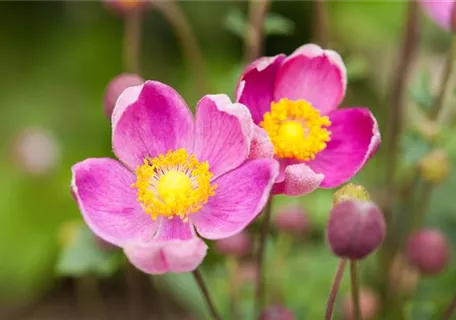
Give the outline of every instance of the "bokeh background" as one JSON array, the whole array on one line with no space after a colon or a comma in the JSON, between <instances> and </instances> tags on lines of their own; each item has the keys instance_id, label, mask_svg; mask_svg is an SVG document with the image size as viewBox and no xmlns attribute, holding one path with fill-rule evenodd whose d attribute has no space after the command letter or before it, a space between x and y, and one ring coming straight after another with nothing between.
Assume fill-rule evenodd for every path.
<instances>
[{"instance_id":1,"label":"bokeh background","mask_svg":"<svg viewBox=\"0 0 456 320\"><path fill-rule=\"evenodd\" d=\"M71 165L88 157L113 156L110 144L110 124L103 111L103 96L106 85L115 76L123 71L123 19L96 1L0 1L0 8L0 260L0 319L76 319L75 284L70 275L92 273L90 266L79 266L73 271L61 266L62 256L74 242L71 224L82 220L70 193ZM327 3L328 47L340 52L348 68L349 88L343 106L366 106L371 108L384 131L390 85L404 25L406 2L397 1L391 2L336 1ZM337 261L329 252L324 240L324 227L331 204L332 191L317 191L311 196L295 199L307 212L312 231L306 238L295 239L280 281L285 304L297 313L299 319L321 319ZM179 3L196 37L204 58L205 69L198 75L205 78L208 85L207 93L228 93L231 97L242 68L243 51L242 24L247 14L248 3L244 1L183 1ZM145 13L142 28L140 65L143 78L159 80L176 88L193 107L200 96L179 40L173 29L160 12L152 8ZM290 53L299 46L312 40L315 33L312 1L274 1L269 8L273 15L267 28L264 54ZM151 290L141 298L153 305L158 296L172 314L180 312L202 316L204 307L191 277L186 274L157 277ZM424 73L433 88L442 67L444 55L451 37L423 17L420 48L409 85L419 86ZM110 262L94 253L103 265L96 275L108 310L121 309L126 298L123 273L122 258L108 256ZM455 244L456 216L453 193L456 187L456 178L454 174L433 194L431 210L427 216L429 224L441 227ZM411 312L418 307L432 310L443 305L454 292L455 264L443 274L421 282L410 307ZM219 255L212 251L203 265L206 277L221 309L225 309L228 284L226 266ZM381 148L377 155L355 179L375 194L384 171L383 152ZM404 163L423 155L423 150L412 139L405 147ZM243 292L246 320L252 303L248 295L252 292L248 285ZM268 272L274 273L273 239L267 262ZM376 263L368 260L362 267L364 283L369 284L369 264ZM84 261L88 249L81 244L83 253L72 261ZM276 204L276 209L291 199L280 199ZM344 281L342 294L349 289Z\"/></svg>"}]
</instances>

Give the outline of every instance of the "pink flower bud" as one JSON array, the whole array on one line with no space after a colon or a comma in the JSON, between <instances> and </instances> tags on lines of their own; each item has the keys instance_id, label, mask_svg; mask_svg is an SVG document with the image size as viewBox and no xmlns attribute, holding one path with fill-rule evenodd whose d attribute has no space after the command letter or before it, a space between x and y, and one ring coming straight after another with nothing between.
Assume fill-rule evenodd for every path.
<instances>
[{"instance_id":1,"label":"pink flower bud","mask_svg":"<svg viewBox=\"0 0 456 320\"><path fill-rule=\"evenodd\" d=\"M258 320L294 320L296 319L294 315L290 310L283 306L279 305L275 305L269 307L263 311Z\"/></svg>"},{"instance_id":2,"label":"pink flower bud","mask_svg":"<svg viewBox=\"0 0 456 320\"><path fill-rule=\"evenodd\" d=\"M326 232L328 241L331 249L336 256L355 260L362 259L379 247L383 241L385 236L385 223L383 214L377 206L371 201L364 201L353 199L343 201L336 204L331 210Z\"/></svg>"},{"instance_id":3,"label":"pink flower bud","mask_svg":"<svg viewBox=\"0 0 456 320\"><path fill-rule=\"evenodd\" d=\"M110 81L105 90L104 101L104 109L106 116L110 119L117 100L123 91L129 87L140 85L145 81L139 75L133 74L124 73L117 76Z\"/></svg>"},{"instance_id":4,"label":"pink flower bud","mask_svg":"<svg viewBox=\"0 0 456 320\"><path fill-rule=\"evenodd\" d=\"M152 0L103 0L104 3L107 9L111 11L120 16L124 16L131 12L138 11L142 12L148 9L152 5Z\"/></svg>"},{"instance_id":5,"label":"pink flower bud","mask_svg":"<svg viewBox=\"0 0 456 320\"><path fill-rule=\"evenodd\" d=\"M215 247L218 252L225 255L230 255L234 256L239 257L243 256L249 253L251 248L251 239L250 235L246 232L241 232L230 237L216 241Z\"/></svg>"},{"instance_id":6,"label":"pink flower bud","mask_svg":"<svg viewBox=\"0 0 456 320\"><path fill-rule=\"evenodd\" d=\"M296 235L300 235L306 233L309 229L309 224L308 219L304 210L296 205L282 208L274 218L273 222L277 228L281 231L292 234Z\"/></svg>"},{"instance_id":7,"label":"pink flower bud","mask_svg":"<svg viewBox=\"0 0 456 320\"><path fill-rule=\"evenodd\" d=\"M422 275L434 275L440 272L445 268L449 261L451 253L451 249L446 236L440 231L436 229L423 229L411 235L407 242L406 255L409 262L419 270Z\"/></svg>"},{"instance_id":8,"label":"pink flower bud","mask_svg":"<svg viewBox=\"0 0 456 320\"><path fill-rule=\"evenodd\" d=\"M366 288L361 288L359 294L360 309L361 319L365 320L369 320L374 318L377 314L379 310L379 299L376 293ZM344 320L351 320L355 319L354 310L351 293L345 295L342 301L341 306L342 316Z\"/></svg>"}]
</instances>

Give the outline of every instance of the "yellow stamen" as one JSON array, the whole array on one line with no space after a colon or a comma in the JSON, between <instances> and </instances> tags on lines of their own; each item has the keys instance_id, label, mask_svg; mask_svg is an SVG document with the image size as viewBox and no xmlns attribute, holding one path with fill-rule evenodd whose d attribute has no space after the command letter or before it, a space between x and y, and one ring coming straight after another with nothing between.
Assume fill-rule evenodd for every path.
<instances>
[{"instance_id":1,"label":"yellow stamen","mask_svg":"<svg viewBox=\"0 0 456 320\"><path fill-rule=\"evenodd\" d=\"M308 101L300 100L293 101L285 98L277 102L272 103L270 112L265 113L263 121L260 124L268 134L274 147L275 153L279 158L294 158L300 160L308 161L314 159L317 154L326 148L327 143L330 139L331 132L325 128L332 124L327 116L321 116L318 110L314 109Z\"/></svg>"},{"instance_id":2,"label":"yellow stamen","mask_svg":"<svg viewBox=\"0 0 456 320\"><path fill-rule=\"evenodd\" d=\"M213 175L209 170L209 166L208 162L199 162L194 155L189 155L185 149L179 149L175 151L170 150L166 155L161 154L153 159L145 159L143 165L139 166L136 171L137 181L131 186L137 189L137 198L145 212L151 215L151 217L154 221L160 215L171 219L175 216L181 218L184 222L188 221L188 215L195 212L199 211L209 198L215 194L216 185L209 183Z\"/></svg>"}]
</instances>

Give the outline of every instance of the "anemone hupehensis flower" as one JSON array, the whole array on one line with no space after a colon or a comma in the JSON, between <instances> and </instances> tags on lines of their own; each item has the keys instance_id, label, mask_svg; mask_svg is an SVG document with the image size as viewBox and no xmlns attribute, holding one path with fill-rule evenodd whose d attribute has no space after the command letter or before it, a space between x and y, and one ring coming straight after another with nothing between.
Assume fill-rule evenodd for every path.
<instances>
[{"instance_id":1,"label":"anemone hupehensis flower","mask_svg":"<svg viewBox=\"0 0 456 320\"><path fill-rule=\"evenodd\" d=\"M222 239L238 233L259 214L266 203L278 171L278 164L272 157L272 146L264 137L264 133L254 125L247 108L240 103L232 103L226 95L206 95L198 102L195 120L185 102L178 93L168 86L158 82L148 81L142 85L128 88L120 95L112 116L112 149L120 161L108 158L89 158L73 166L72 191L86 222L95 234L106 241L123 248L130 261L141 270L147 273L185 272L194 270L202 261L208 246L196 235L209 239Z\"/></svg>"},{"instance_id":2,"label":"anemone hupehensis flower","mask_svg":"<svg viewBox=\"0 0 456 320\"><path fill-rule=\"evenodd\" d=\"M341 58L336 52L329 50L322 50L318 45L308 44L299 48L287 58L282 54L272 57L262 57L250 64L243 73L236 88L236 99L249 108L254 122L264 129L273 144L275 155L280 164L280 172L272 193L281 193L293 196L301 195L314 191L317 187L328 188L336 187L346 182L356 174L377 149L380 143L380 135L376 120L367 108L336 109L344 98L346 87L346 70Z\"/></svg>"},{"instance_id":3,"label":"anemone hupehensis flower","mask_svg":"<svg viewBox=\"0 0 456 320\"><path fill-rule=\"evenodd\" d=\"M424 10L427 15L437 24L442 28L448 31L452 31L455 17L454 18L455 12L455 0L419 0L420 5Z\"/></svg>"}]
</instances>

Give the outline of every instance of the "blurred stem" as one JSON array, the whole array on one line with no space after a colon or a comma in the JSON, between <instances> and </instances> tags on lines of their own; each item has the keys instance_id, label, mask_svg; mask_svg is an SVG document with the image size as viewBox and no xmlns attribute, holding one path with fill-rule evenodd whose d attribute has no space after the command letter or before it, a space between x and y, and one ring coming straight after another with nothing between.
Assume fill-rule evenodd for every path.
<instances>
[{"instance_id":1,"label":"blurred stem","mask_svg":"<svg viewBox=\"0 0 456 320\"><path fill-rule=\"evenodd\" d=\"M237 308L237 300L239 280L238 278L239 270L239 263L237 258L232 256L228 256L226 260L228 272L229 272L229 277L230 297L229 310L231 319L238 319Z\"/></svg>"},{"instance_id":2,"label":"blurred stem","mask_svg":"<svg viewBox=\"0 0 456 320\"><path fill-rule=\"evenodd\" d=\"M210 91L206 79L205 66L204 59L200 50L197 39L192 30L190 24L180 6L176 1L169 0L167 1L154 1L154 6L161 12L168 22L171 25L180 41L185 59L194 79L198 93L202 95L206 94Z\"/></svg>"},{"instance_id":3,"label":"blurred stem","mask_svg":"<svg viewBox=\"0 0 456 320\"><path fill-rule=\"evenodd\" d=\"M336 298L338 293L345 268L346 264L346 260L345 259L341 259L337 268L330 291L328 298L325 315L325 320L331 320L333 315Z\"/></svg>"},{"instance_id":4,"label":"blurred stem","mask_svg":"<svg viewBox=\"0 0 456 320\"><path fill-rule=\"evenodd\" d=\"M135 10L128 10L125 18L124 25L124 59L125 69L129 72L137 74L140 72L139 67L140 54L141 40L141 35L142 13L140 9Z\"/></svg>"},{"instance_id":5,"label":"blurred stem","mask_svg":"<svg viewBox=\"0 0 456 320\"><path fill-rule=\"evenodd\" d=\"M406 107L404 101L407 80L419 41L419 24L420 14L417 1L410 1L408 5L406 21L403 39L399 58L396 67L393 71L393 77L391 81L391 92L388 115L387 146L386 177L387 189L391 192L390 203L386 209L385 216L388 222L391 218L392 212L392 204L395 186L394 179L397 163L402 130L404 125L404 117Z\"/></svg>"},{"instance_id":6,"label":"blurred stem","mask_svg":"<svg viewBox=\"0 0 456 320\"><path fill-rule=\"evenodd\" d=\"M269 5L269 0L251 0L249 6L249 22L247 27L247 31L245 35L245 63L247 64L258 58L262 53L264 37L264 22L267 12Z\"/></svg>"},{"instance_id":7,"label":"blurred stem","mask_svg":"<svg viewBox=\"0 0 456 320\"><path fill-rule=\"evenodd\" d=\"M443 68L441 81L438 94L435 99L433 107L430 112L430 118L433 120L439 119L440 120L444 120L439 116L446 113L444 109L444 98L448 88L450 78L453 71L455 54L456 54L456 37L453 36L452 40L446 61L444 68ZM447 105L452 107L452 105L448 104Z\"/></svg>"},{"instance_id":8,"label":"blurred stem","mask_svg":"<svg viewBox=\"0 0 456 320\"><path fill-rule=\"evenodd\" d=\"M424 181L420 181L419 186L419 191L417 199L418 203L415 207L416 208L414 218L413 225L413 229L417 229L422 226L425 219L425 215L428 209L433 189L432 185Z\"/></svg>"},{"instance_id":9,"label":"blurred stem","mask_svg":"<svg viewBox=\"0 0 456 320\"><path fill-rule=\"evenodd\" d=\"M293 239L289 234L281 232L278 236L277 243L275 249L275 261L274 259L275 265L274 272L275 278L273 291L275 296L280 298L277 300L282 300L282 288L281 284L283 283L284 267L286 262L286 258L288 255L292 246ZM274 301L278 303L282 303L283 301Z\"/></svg>"},{"instance_id":10,"label":"blurred stem","mask_svg":"<svg viewBox=\"0 0 456 320\"><path fill-rule=\"evenodd\" d=\"M350 268L351 288L351 292L353 305L354 315L354 320L362 320L360 311L359 290L358 270L358 266L356 261L354 260L350 260Z\"/></svg>"},{"instance_id":11,"label":"blurred stem","mask_svg":"<svg viewBox=\"0 0 456 320\"><path fill-rule=\"evenodd\" d=\"M450 320L456 309L456 297L455 295L450 303L450 304L445 311L443 316L442 319L443 320Z\"/></svg>"},{"instance_id":12,"label":"blurred stem","mask_svg":"<svg viewBox=\"0 0 456 320\"><path fill-rule=\"evenodd\" d=\"M329 36L328 23L325 7L325 2L322 0L313 0L313 15L314 19L313 28L313 35L314 41L323 47L327 45Z\"/></svg>"},{"instance_id":13,"label":"blurred stem","mask_svg":"<svg viewBox=\"0 0 456 320\"><path fill-rule=\"evenodd\" d=\"M273 197L271 195L263 212L263 218L260 235L258 252L257 255L257 268L256 290L255 307L258 316L260 314L264 307L265 290L264 285L264 259L267 241L267 239L269 232L271 213Z\"/></svg>"},{"instance_id":14,"label":"blurred stem","mask_svg":"<svg viewBox=\"0 0 456 320\"><path fill-rule=\"evenodd\" d=\"M192 272L196 281L197 284L205 300L211 315L215 320L222 320L222 319L218 313L212 300L210 296L209 292L202 276L198 268Z\"/></svg>"},{"instance_id":15,"label":"blurred stem","mask_svg":"<svg viewBox=\"0 0 456 320\"><path fill-rule=\"evenodd\" d=\"M144 319L143 310L143 306L142 301L143 301L140 278L141 274L136 269L128 260L125 267L125 279L127 288L127 292L129 308L129 314L131 319Z\"/></svg>"},{"instance_id":16,"label":"blurred stem","mask_svg":"<svg viewBox=\"0 0 456 320\"><path fill-rule=\"evenodd\" d=\"M88 319L106 319L106 310L103 301L102 295L100 291L98 280L94 277L90 276L85 276L74 279L76 298L81 318Z\"/></svg>"}]
</instances>

